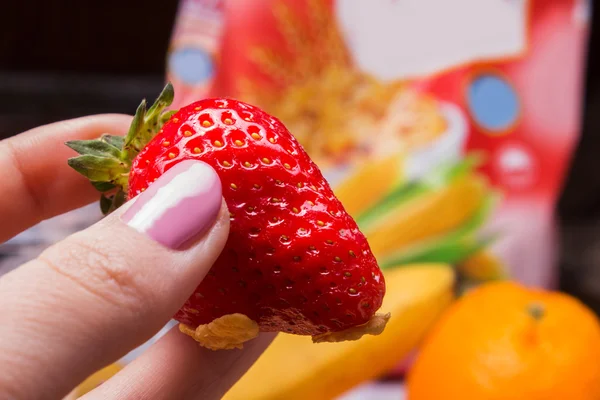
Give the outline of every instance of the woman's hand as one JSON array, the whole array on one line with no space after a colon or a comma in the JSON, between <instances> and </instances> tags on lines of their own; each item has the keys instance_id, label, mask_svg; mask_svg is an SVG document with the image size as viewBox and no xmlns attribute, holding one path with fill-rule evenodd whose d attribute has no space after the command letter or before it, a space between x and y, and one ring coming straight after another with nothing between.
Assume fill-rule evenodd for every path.
<instances>
[{"instance_id":1,"label":"woman's hand","mask_svg":"<svg viewBox=\"0 0 600 400\"><path fill-rule=\"evenodd\" d=\"M192 293L208 271L224 246L228 233L229 216L221 196L219 179L213 170L202 162L164 174L151 188L98 223L50 247L38 257L0 278L0 399L60 399L92 373L118 359L150 338L164 326ZM104 133L127 132L131 117L116 115L103 115L62 122L38 128L0 142L0 243L41 221L95 201L99 196L86 179L73 171L65 161L73 154L64 144L66 140L95 138ZM272 340L272 335L264 335L246 344L244 350L214 352L203 348L174 328L113 378L85 396L86 399L219 399L241 376ZM182 181L189 189L185 199L180 189Z\"/></svg>"}]
</instances>

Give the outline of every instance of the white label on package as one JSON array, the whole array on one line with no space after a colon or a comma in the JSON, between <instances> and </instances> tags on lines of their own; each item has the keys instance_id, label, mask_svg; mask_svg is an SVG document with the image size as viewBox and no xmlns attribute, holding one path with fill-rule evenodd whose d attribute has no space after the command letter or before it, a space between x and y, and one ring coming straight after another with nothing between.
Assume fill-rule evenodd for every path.
<instances>
[{"instance_id":1,"label":"white label on package","mask_svg":"<svg viewBox=\"0 0 600 400\"><path fill-rule=\"evenodd\" d=\"M528 0L337 0L335 7L339 25L359 68L383 80L416 78L471 62L512 57L521 54L527 47Z\"/></svg>"}]
</instances>

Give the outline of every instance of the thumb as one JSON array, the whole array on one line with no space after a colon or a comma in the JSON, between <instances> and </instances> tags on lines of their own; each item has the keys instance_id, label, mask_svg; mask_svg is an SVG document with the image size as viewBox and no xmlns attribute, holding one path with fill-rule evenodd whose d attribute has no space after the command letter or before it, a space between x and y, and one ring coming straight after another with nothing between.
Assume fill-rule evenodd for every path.
<instances>
[{"instance_id":1,"label":"thumb","mask_svg":"<svg viewBox=\"0 0 600 400\"><path fill-rule=\"evenodd\" d=\"M216 172L207 164L197 161L184 161L171 168L140 195L95 225L70 237L48 249L40 257L0 278L0 365L7 371L0 374L0 387L12 387L19 392L30 389L40 393L63 394L95 370L119 358L154 335L180 308L202 280L224 247L229 231L229 216L222 198L220 181ZM28 383L36 381L35 389Z\"/></svg>"}]
</instances>

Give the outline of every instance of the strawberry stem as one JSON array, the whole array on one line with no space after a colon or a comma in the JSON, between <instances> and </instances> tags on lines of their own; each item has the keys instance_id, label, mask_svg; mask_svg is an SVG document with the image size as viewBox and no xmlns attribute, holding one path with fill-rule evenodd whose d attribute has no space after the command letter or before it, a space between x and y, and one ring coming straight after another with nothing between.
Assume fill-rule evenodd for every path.
<instances>
[{"instance_id":1,"label":"strawberry stem","mask_svg":"<svg viewBox=\"0 0 600 400\"><path fill-rule=\"evenodd\" d=\"M132 162L138 154L157 134L176 111L166 111L165 109L171 105L174 97L174 90L171 83L167 83L151 107L147 109L146 100L142 100L136 111L128 132L124 137L104 134L100 138L89 140L75 140L64 143L69 147L77 152L79 156L68 159L68 165L90 180L93 186L101 193L100 206L104 215L108 214L124 204L127 199L129 173Z\"/></svg>"},{"instance_id":2,"label":"strawberry stem","mask_svg":"<svg viewBox=\"0 0 600 400\"><path fill-rule=\"evenodd\" d=\"M129 130L124 140L123 155L126 160L130 163L137 155L152 139L159 131L166 120L162 118L164 109L172 103L174 96L173 87L169 82L162 91L150 109L146 110L146 100L142 100L141 104L138 107ZM168 112L169 118L174 112Z\"/></svg>"}]
</instances>

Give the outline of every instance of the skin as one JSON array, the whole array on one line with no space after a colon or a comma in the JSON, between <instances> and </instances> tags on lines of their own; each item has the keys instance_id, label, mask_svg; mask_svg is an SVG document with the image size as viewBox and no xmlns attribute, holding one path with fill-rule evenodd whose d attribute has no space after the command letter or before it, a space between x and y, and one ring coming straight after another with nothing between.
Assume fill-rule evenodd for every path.
<instances>
[{"instance_id":1,"label":"skin","mask_svg":"<svg viewBox=\"0 0 600 400\"><path fill-rule=\"evenodd\" d=\"M170 250L127 226L119 217L131 204L126 205L98 223L55 244L39 256L0 278L0 398L28 399L64 398L85 378L99 369L114 362L150 338L166 324L202 280L223 248L229 231L228 210L223 202L218 218L210 228L182 251ZM0 197L0 243L43 220L96 201L99 195L85 179L67 166L66 159L74 153L63 144L66 140L94 138L105 132L116 134L127 130L132 117L121 115L98 115L42 126L0 142L0 170L5 179L0 180L0 192L12 194ZM263 334L246 344L243 350L215 351L204 349L175 328L105 384L83 397L87 399L219 399L239 379L271 342L275 335Z\"/></svg>"}]
</instances>

